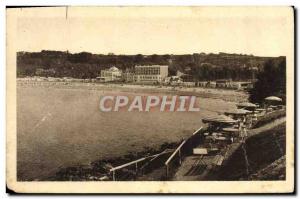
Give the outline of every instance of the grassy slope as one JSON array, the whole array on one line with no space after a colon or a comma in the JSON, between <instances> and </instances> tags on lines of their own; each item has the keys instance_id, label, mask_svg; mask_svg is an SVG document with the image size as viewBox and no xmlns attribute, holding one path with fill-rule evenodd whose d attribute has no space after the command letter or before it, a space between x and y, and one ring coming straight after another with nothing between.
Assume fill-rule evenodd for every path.
<instances>
[{"instance_id":1,"label":"grassy slope","mask_svg":"<svg viewBox=\"0 0 300 199\"><path fill-rule=\"evenodd\" d=\"M245 148L247 152L248 159L250 167L249 168L250 175L256 173L260 170L268 166L278 159L282 157L285 153L286 136L285 131L285 123L270 130L263 132L248 139L245 144ZM246 174L246 168L244 152L241 146L231 157L226 165L223 166L214 177L216 181L217 180L245 180L250 178ZM285 177L285 172L280 175L280 176L284 175ZM279 179L279 175L278 178L274 179Z\"/></svg>"}]
</instances>

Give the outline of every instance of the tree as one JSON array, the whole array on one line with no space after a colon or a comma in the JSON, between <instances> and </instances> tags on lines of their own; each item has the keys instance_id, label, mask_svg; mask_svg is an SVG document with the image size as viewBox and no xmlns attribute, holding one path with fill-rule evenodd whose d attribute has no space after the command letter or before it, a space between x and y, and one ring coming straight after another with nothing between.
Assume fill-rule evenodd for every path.
<instances>
[{"instance_id":1,"label":"tree","mask_svg":"<svg viewBox=\"0 0 300 199\"><path fill-rule=\"evenodd\" d=\"M257 80L254 85L253 89L250 90L250 95L249 99L251 102L255 102L259 103L263 102L264 99L269 96L278 96L282 98L285 103L286 89L286 62L285 58L283 58L279 60L268 60L264 65L264 70L257 74Z\"/></svg>"},{"instance_id":2,"label":"tree","mask_svg":"<svg viewBox=\"0 0 300 199\"><path fill-rule=\"evenodd\" d=\"M138 54L134 56L134 63L136 64L140 64L143 60L143 55L142 54Z\"/></svg>"}]
</instances>

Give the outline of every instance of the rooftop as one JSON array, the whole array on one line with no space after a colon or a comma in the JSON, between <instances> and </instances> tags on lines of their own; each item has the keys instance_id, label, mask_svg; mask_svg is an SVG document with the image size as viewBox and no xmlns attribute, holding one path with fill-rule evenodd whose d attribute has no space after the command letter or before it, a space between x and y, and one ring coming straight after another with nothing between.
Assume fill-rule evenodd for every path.
<instances>
[{"instance_id":1,"label":"rooftop","mask_svg":"<svg viewBox=\"0 0 300 199\"><path fill-rule=\"evenodd\" d=\"M140 68L145 67L168 67L168 65L137 65L134 67L142 67Z\"/></svg>"}]
</instances>

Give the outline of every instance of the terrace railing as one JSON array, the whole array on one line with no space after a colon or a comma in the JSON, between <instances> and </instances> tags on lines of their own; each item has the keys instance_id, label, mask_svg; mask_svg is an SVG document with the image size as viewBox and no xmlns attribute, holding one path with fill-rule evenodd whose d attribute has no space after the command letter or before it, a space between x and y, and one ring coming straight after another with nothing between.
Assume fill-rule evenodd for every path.
<instances>
[{"instance_id":1,"label":"terrace railing","mask_svg":"<svg viewBox=\"0 0 300 199\"><path fill-rule=\"evenodd\" d=\"M181 165L183 159L188 155L192 154L193 148L197 146L200 142L201 140L201 136L200 132L202 132L203 127L201 127L195 131L190 137L185 140L184 139L181 143L170 156L165 163L166 171L166 179L167 179L174 173L176 168Z\"/></svg>"},{"instance_id":2,"label":"terrace railing","mask_svg":"<svg viewBox=\"0 0 300 199\"><path fill-rule=\"evenodd\" d=\"M117 180L117 171L126 170L126 172L136 177L140 171L144 169L145 166L147 166L147 164L138 164L143 162L148 161L150 162L155 160L162 155L170 153L170 151L168 150L164 150L163 152L155 154L155 155L148 156L129 162L122 165L117 166L110 169L110 172L112 175L113 182ZM118 176L122 178L123 177L124 179L124 176Z\"/></svg>"},{"instance_id":3,"label":"terrace railing","mask_svg":"<svg viewBox=\"0 0 300 199\"><path fill-rule=\"evenodd\" d=\"M112 168L109 170L112 175L112 180L115 181L117 180L117 171L119 174L118 179L122 180L122 178L127 177L126 174L131 176L131 178L137 177L139 173L142 174L144 170L153 167L158 167L158 165L152 165L154 164L158 164L166 167L166 178L168 178L182 162L183 158L192 153L194 147L195 147L200 143L202 135L199 133L203 131L203 127L198 128L190 137L182 141L178 147L174 150L167 149L160 153L153 155L144 157ZM167 156L169 153L173 153L169 157ZM167 159L164 163L164 161L167 157Z\"/></svg>"},{"instance_id":4,"label":"terrace railing","mask_svg":"<svg viewBox=\"0 0 300 199\"><path fill-rule=\"evenodd\" d=\"M166 177L168 178L169 175L170 163L174 158L174 157L178 154L179 164L181 164L181 149L186 142L186 140L184 140L176 149L172 154L167 160L165 163L166 167Z\"/></svg>"}]
</instances>

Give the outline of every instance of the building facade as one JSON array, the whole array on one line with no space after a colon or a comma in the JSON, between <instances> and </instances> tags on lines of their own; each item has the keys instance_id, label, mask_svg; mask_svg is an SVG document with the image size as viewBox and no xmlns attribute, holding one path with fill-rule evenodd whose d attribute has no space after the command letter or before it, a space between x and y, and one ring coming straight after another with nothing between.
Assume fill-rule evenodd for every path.
<instances>
[{"instance_id":1,"label":"building facade","mask_svg":"<svg viewBox=\"0 0 300 199\"><path fill-rule=\"evenodd\" d=\"M45 76L49 77L48 76L52 77L54 76L56 72L55 69L51 68L49 69L37 68L35 72L36 75L39 76Z\"/></svg>"},{"instance_id":2,"label":"building facade","mask_svg":"<svg viewBox=\"0 0 300 199\"><path fill-rule=\"evenodd\" d=\"M101 79L106 82L111 81L116 81L121 79L122 71L117 68L113 66L114 67L108 68L110 69L101 70Z\"/></svg>"},{"instance_id":3,"label":"building facade","mask_svg":"<svg viewBox=\"0 0 300 199\"><path fill-rule=\"evenodd\" d=\"M131 69L127 68L122 74L122 80L125 82L133 82L134 80L134 69Z\"/></svg>"},{"instance_id":4,"label":"building facade","mask_svg":"<svg viewBox=\"0 0 300 199\"><path fill-rule=\"evenodd\" d=\"M168 66L166 65L147 65L142 66L135 66L135 70L134 81L136 82L153 83L157 82L158 83L162 82L168 75Z\"/></svg>"}]
</instances>

